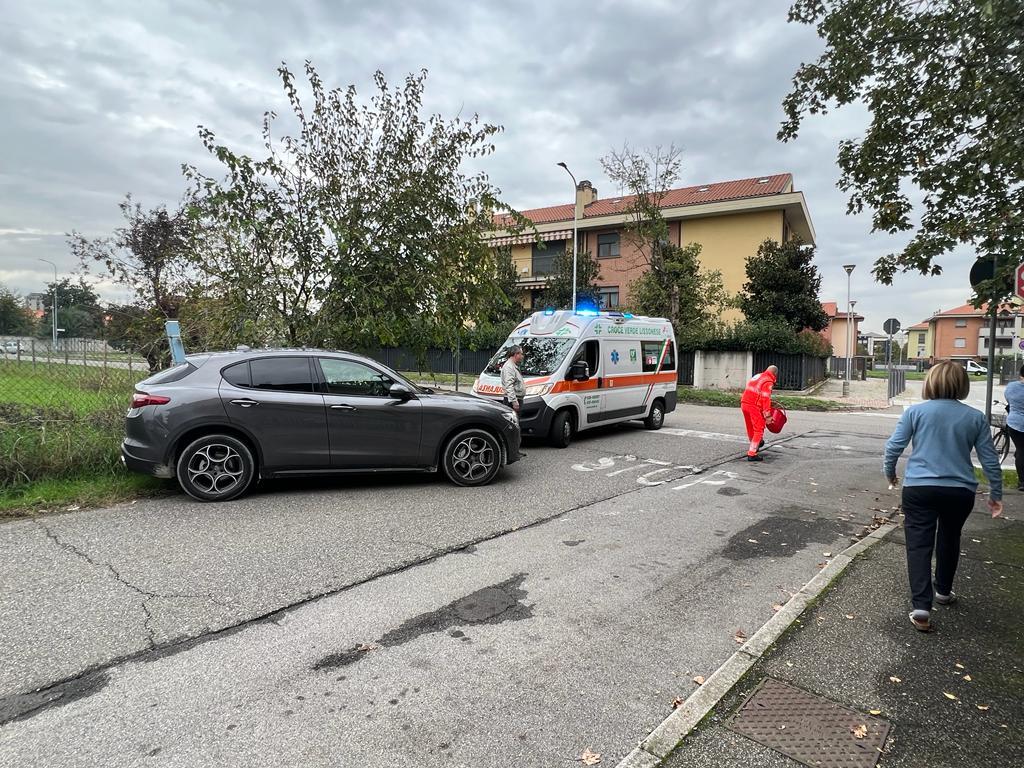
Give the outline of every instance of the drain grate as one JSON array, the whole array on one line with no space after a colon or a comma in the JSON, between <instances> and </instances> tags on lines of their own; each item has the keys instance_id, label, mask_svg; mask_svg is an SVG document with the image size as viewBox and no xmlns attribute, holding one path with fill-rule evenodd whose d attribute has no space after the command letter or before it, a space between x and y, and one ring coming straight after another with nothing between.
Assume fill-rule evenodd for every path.
<instances>
[{"instance_id":1,"label":"drain grate","mask_svg":"<svg viewBox=\"0 0 1024 768\"><path fill-rule=\"evenodd\" d=\"M832 701L769 677L764 679L727 725L731 730L779 752L811 768L874 768L881 755L891 725L887 721L843 707ZM864 734L858 739L856 733Z\"/></svg>"}]
</instances>

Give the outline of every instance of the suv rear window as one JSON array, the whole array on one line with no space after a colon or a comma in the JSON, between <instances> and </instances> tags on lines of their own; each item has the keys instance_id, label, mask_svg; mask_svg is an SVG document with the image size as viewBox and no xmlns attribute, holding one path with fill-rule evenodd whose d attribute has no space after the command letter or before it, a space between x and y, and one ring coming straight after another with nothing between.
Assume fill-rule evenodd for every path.
<instances>
[{"instance_id":1,"label":"suv rear window","mask_svg":"<svg viewBox=\"0 0 1024 768\"><path fill-rule=\"evenodd\" d=\"M296 392L314 392L314 385L308 357L273 357L251 360L249 365L251 374L251 386L256 389Z\"/></svg>"},{"instance_id":2,"label":"suv rear window","mask_svg":"<svg viewBox=\"0 0 1024 768\"><path fill-rule=\"evenodd\" d=\"M195 371L196 367L187 362L178 364L157 373L141 382L139 386L148 385L158 385L171 383L179 381L183 379Z\"/></svg>"},{"instance_id":3,"label":"suv rear window","mask_svg":"<svg viewBox=\"0 0 1024 768\"><path fill-rule=\"evenodd\" d=\"M234 364L222 370L222 377L228 382L236 387L249 388L251 384L249 365L248 361Z\"/></svg>"}]
</instances>

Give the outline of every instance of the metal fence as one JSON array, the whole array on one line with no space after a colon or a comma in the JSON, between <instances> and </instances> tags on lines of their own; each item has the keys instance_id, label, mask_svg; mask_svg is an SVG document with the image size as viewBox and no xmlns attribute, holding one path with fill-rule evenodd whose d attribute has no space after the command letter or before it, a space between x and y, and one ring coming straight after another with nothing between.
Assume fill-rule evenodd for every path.
<instances>
[{"instance_id":1,"label":"metal fence","mask_svg":"<svg viewBox=\"0 0 1024 768\"><path fill-rule=\"evenodd\" d=\"M901 369L893 369L888 372L888 376L887 395L889 399L896 397L903 393L906 389L906 371Z\"/></svg>"},{"instance_id":2,"label":"metal fence","mask_svg":"<svg viewBox=\"0 0 1024 768\"><path fill-rule=\"evenodd\" d=\"M826 358L819 358L804 354L790 354L767 352L755 352L753 356L753 370L757 372L765 370L769 365L775 365L778 369L776 389L799 391L806 389L824 380L826 375Z\"/></svg>"},{"instance_id":3,"label":"metal fence","mask_svg":"<svg viewBox=\"0 0 1024 768\"><path fill-rule=\"evenodd\" d=\"M678 355L678 383L682 385L691 386L694 384L696 352L692 351L681 351Z\"/></svg>"},{"instance_id":4,"label":"metal fence","mask_svg":"<svg viewBox=\"0 0 1024 768\"><path fill-rule=\"evenodd\" d=\"M867 377L867 358L862 356L852 357L851 374L851 379L864 381ZM829 364L830 375L834 378L842 379L846 379L846 371L847 359L843 357L832 357Z\"/></svg>"}]
</instances>

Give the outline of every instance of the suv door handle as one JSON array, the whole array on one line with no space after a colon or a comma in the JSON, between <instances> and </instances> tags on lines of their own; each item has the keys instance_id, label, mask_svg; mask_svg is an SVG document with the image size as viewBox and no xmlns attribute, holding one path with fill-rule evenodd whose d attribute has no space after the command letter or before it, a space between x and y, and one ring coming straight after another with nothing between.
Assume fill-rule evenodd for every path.
<instances>
[{"instance_id":1,"label":"suv door handle","mask_svg":"<svg viewBox=\"0 0 1024 768\"><path fill-rule=\"evenodd\" d=\"M356 411L357 409L356 407L351 405L345 404L336 404L329 407L335 410L352 411Z\"/></svg>"},{"instance_id":2,"label":"suv door handle","mask_svg":"<svg viewBox=\"0 0 1024 768\"><path fill-rule=\"evenodd\" d=\"M246 408L254 406L259 405L259 401L247 398L237 399L230 401L233 404Z\"/></svg>"}]
</instances>

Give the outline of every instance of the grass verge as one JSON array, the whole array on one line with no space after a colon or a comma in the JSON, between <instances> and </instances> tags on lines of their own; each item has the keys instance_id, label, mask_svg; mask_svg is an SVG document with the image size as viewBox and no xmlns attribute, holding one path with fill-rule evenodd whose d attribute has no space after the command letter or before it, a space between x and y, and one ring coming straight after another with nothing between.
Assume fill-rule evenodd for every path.
<instances>
[{"instance_id":1,"label":"grass verge","mask_svg":"<svg viewBox=\"0 0 1024 768\"><path fill-rule=\"evenodd\" d=\"M1017 488L1019 484L1019 478L1016 470L1008 470L1004 469L1002 472L1004 490L1008 488L1013 489ZM974 472L976 477L984 487L988 487L987 480L981 468L975 467Z\"/></svg>"},{"instance_id":2,"label":"grass verge","mask_svg":"<svg viewBox=\"0 0 1024 768\"><path fill-rule=\"evenodd\" d=\"M65 509L70 506L95 507L136 498L154 496L169 492L174 487L172 482L147 476L119 472L95 476L44 478L23 485L0 488L0 517L12 517L28 515L34 512Z\"/></svg>"},{"instance_id":3,"label":"grass verge","mask_svg":"<svg viewBox=\"0 0 1024 768\"><path fill-rule=\"evenodd\" d=\"M740 404L741 394L737 392L695 389L688 387L678 387L678 402L683 403L738 408ZM810 397L794 396L773 396L773 402L788 410L819 411L838 411L849 410L848 406L833 401Z\"/></svg>"},{"instance_id":4,"label":"grass verge","mask_svg":"<svg viewBox=\"0 0 1024 768\"><path fill-rule=\"evenodd\" d=\"M884 368L882 369L872 369L867 371L868 378L879 379L885 379L888 377L887 372ZM914 380L923 381L925 377L924 373L913 371L906 371L906 380Z\"/></svg>"}]
</instances>

